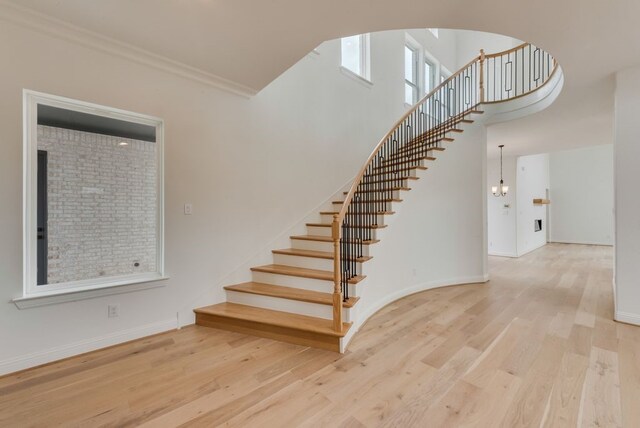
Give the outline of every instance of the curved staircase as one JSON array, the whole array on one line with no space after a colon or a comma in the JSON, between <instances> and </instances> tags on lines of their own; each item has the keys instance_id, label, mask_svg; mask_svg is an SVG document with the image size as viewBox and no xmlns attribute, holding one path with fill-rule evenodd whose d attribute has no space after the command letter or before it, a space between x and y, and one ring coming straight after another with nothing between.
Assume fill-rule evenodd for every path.
<instances>
[{"instance_id":1,"label":"curved staircase","mask_svg":"<svg viewBox=\"0 0 640 428\"><path fill-rule=\"evenodd\" d=\"M417 171L426 169L467 126L471 126L493 104L510 102L514 104L539 90L552 80L559 67L551 55L530 44L526 43L507 51L485 56L484 51L417 103L384 137L362 167L349 189L325 211L319 211L319 223L306 223L307 235L290 236L291 248L273 250L273 264L251 267L252 281L226 286L227 302L196 309L196 324L336 351L343 351L352 335L352 311L357 307L361 288L366 286L365 263L373 262L368 249L380 242L378 232L386 228L385 218L394 214L396 205L402 202L402 194L417 185Z\"/></svg>"}]
</instances>

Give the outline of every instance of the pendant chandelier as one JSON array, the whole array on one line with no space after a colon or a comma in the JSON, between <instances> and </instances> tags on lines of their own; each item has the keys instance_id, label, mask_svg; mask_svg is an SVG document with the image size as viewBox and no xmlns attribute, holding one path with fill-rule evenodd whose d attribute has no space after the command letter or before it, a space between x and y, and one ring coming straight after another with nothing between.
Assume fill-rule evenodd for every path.
<instances>
[{"instance_id":1,"label":"pendant chandelier","mask_svg":"<svg viewBox=\"0 0 640 428\"><path fill-rule=\"evenodd\" d=\"M503 158L502 154L504 145L499 145L500 151L500 181L499 186L492 186L492 192L494 196L499 197L506 196L509 188L508 186L504 185L503 176Z\"/></svg>"}]
</instances>

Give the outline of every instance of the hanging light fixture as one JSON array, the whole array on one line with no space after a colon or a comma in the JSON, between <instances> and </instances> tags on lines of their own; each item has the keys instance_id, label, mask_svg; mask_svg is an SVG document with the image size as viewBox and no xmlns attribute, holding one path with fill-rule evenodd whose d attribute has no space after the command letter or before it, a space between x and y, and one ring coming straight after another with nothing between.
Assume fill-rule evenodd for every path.
<instances>
[{"instance_id":1,"label":"hanging light fixture","mask_svg":"<svg viewBox=\"0 0 640 428\"><path fill-rule=\"evenodd\" d=\"M504 145L499 145L500 151L500 181L499 186L492 186L492 191L493 195L497 197L506 196L509 188L508 186L504 185L503 176L503 159L502 154Z\"/></svg>"}]
</instances>

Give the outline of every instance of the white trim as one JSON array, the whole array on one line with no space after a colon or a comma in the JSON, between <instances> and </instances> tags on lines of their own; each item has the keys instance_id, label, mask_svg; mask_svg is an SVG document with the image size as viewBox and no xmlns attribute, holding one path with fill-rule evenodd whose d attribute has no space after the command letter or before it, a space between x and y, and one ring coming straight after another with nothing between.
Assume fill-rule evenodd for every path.
<instances>
[{"instance_id":1,"label":"white trim","mask_svg":"<svg viewBox=\"0 0 640 428\"><path fill-rule=\"evenodd\" d=\"M397 300L407 296L432 289L465 284L477 284L489 282L489 274L479 275L464 277L454 278L446 280L439 280L431 281L411 286L388 295L370 305L361 313L356 314L357 320L350 330L348 335L341 340L341 353L345 350L357 331L365 324L367 320L381 309Z\"/></svg>"},{"instance_id":2,"label":"white trim","mask_svg":"<svg viewBox=\"0 0 640 428\"><path fill-rule=\"evenodd\" d=\"M614 317L615 321L623 322L624 323L636 325L640 326L640 314L634 314L626 312L618 311L616 311Z\"/></svg>"},{"instance_id":3,"label":"white trim","mask_svg":"<svg viewBox=\"0 0 640 428\"><path fill-rule=\"evenodd\" d=\"M414 56L412 65L414 69L415 77L415 82L412 82L406 79L407 70L405 68L403 73L404 77L403 96L406 97L406 85L409 85L410 87L415 89L415 92L411 91L414 97L411 104L412 106L420 100L424 91L424 79L423 72L424 68L422 65L424 61L424 47L409 34L405 32L405 49L407 48L412 52ZM406 65L406 58L403 58L403 65ZM403 56L407 54L403 48ZM405 97L405 106L407 103Z\"/></svg>"},{"instance_id":4,"label":"white trim","mask_svg":"<svg viewBox=\"0 0 640 428\"><path fill-rule=\"evenodd\" d=\"M346 76L368 88L370 88L373 86L373 82L370 80L356 73L344 66L340 65L339 70Z\"/></svg>"},{"instance_id":5,"label":"white trim","mask_svg":"<svg viewBox=\"0 0 640 428\"><path fill-rule=\"evenodd\" d=\"M24 153L23 214L23 296L13 300L16 304L33 298L89 291L99 289L160 280L165 278L164 249L164 121L159 118L91 103L24 89L23 94L23 125L24 129L23 142ZM95 278L59 284L37 285L37 217L36 213L37 201L37 105L47 105L65 109L153 126L156 128L157 181L157 190L156 271L138 274ZM61 297L57 299L48 299L47 304L57 303L55 301L69 301L68 297ZM23 304L23 307L40 305L32 305ZM89 298L92 294L87 294L85 298Z\"/></svg>"},{"instance_id":6,"label":"white trim","mask_svg":"<svg viewBox=\"0 0 640 428\"><path fill-rule=\"evenodd\" d=\"M370 42L370 33L361 34L347 37L341 39L341 46L340 67L358 77L369 83L371 83ZM360 45L359 58L361 74L354 71L344 66L342 54L343 49L342 44L345 38L349 38L352 37L359 37L360 41Z\"/></svg>"},{"instance_id":7,"label":"white trim","mask_svg":"<svg viewBox=\"0 0 640 428\"><path fill-rule=\"evenodd\" d=\"M104 336L89 339L36 352L7 359L0 362L0 375L6 374L48 363L110 346L156 334L176 329L178 328L177 319L170 319L104 335Z\"/></svg>"},{"instance_id":8,"label":"white trim","mask_svg":"<svg viewBox=\"0 0 640 428\"><path fill-rule=\"evenodd\" d=\"M431 54L428 50L424 49L424 56L422 62L421 67L423 75L423 92L425 96L426 94L438 86L439 82L437 82L439 70L441 65L437 58ZM429 85L430 89L427 91L427 77L424 72L424 63L429 63L433 70L433 78Z\"/></svg>"},{"instance_id":9,"label":"white trim","mask_svg":"<svg viewBox=\"0 0 640 428\"><path fill-rule=\"evenodd\" d=\"M499 252L489 251L488 254L490 256L502 257L517 258L518 256L517 254L513 253L503 252Z\"/></svg>"},{"instance_id":10,"label":"white trim","mask_svg":"<svg viewBox=\"0 0 640 428\"><path fill-rule=\"evenodd\" d=\"M141 64L158 69L171 74L223 90L247 98L257 94L257 90L195 67L188 65L117 40L82 28L18 5L0 2L0 19L9 22L26 27L41 33L68 41Z\"/></svg>"},{"instance_id":11,"label":"white trim","mask_svg":"<svg viewBox=\"0 0 640 428\"><path fill-rule=\"evenodd\" d=\"M11 301L20 309L26 309L43 306L89 299L111 295L120 294L162 287L166 285L161 282L170 279L156 274L152 274L140 278L118 281L107 284L102 284L91 288L77 289L72 288L67 290L24 296L16 298Z\"/></svg>"},{"instance_id":12,"label":"white trim","mask_svg":"<svg viewBox=\"0 0 640 428\"><path fill-rule=\"evenodd\" d=\"M614 245L611 243L607 243L592 241L582 241L560 240L549 240L548 243L570 244L581 245L591 245L604 246L608 246L612 247Z\"/></svg>"}]
</instances>

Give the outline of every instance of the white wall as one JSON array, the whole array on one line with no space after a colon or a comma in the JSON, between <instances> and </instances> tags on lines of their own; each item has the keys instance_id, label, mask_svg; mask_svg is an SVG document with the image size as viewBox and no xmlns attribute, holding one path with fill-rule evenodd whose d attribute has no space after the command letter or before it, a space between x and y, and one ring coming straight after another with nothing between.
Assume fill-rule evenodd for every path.
<instances>
[{"instance_id":1,"label":"white wall","mask_svg":"<svg viewBox=\"0 0 640 428\"><path fill-rule=\"evenodd\" d=\"M336 40L319 46L319 55L310 54L252 99L242 98L166 72L4 22L0 29L0 56L4 65L0 70L0 198L0 303L0 335L0 372L14 370L194 322L192 308L225 300L222 285L250 278L246 266L270 259L270 248L289 244L282 238L286 232L354 176L368 154L403 111L403 57L404 31L371 34L372 87L339 71L340 45ZM22 293L22 88L59 95L160 117L165 120L165 177L166 269L170 279L160 288L41 307L19 310L9 301ZM119 304L119 318L107 318L108 304ZM183 216L183 203L193 203L193 216ZM431 261L434 266L452 261L440 260L436 250ZM450 268L464 270L459 258ZM469 165L452 163L461 172Z\"/></svg>"},{"instance_id":2,"label":"white wall","mask_svg":"<svg viewBox=\"0 0 640 428\"><path fill-rule=\"evenodd\" d=\"M487 183L484 189L487 196L488 218L488 250L490 255L513 257L517 257L517 205L516 196L517 192L516 169L516 157L505 157L503 160L503 177L505 184L509 186L509 190L506 196L502 197L495 197L491 191L491 186L499 186L500 174L500 158L495 158L487 161Z\"/></svg>"},{"instance_id":3,"label":"white wall","mask_svg":"<svg viewBox=\"0 0 640 428\"><path fill-rule=\"evenodd\" d=\"M583 244L613 245L613 144L589 147L549 153L550 186L552 202L549 207L550 217L550 241L555 242Z\"/></svg>"},{"instance_id":4,"label":"white wall","mask_svg":"<svg viewBox=\"0 0 640 428\"><path fill-rule=\"evenodd\" d=\"M488 232L489 254L493 255L511 257L519 257L546 244L546 230L548 226L547 215L547 205L533 205L533 198L546 198L546 191L549 187L549 165L548 154L504 158L503 176L505 184L509 186L509 191L506 197L495 198L491 192L491 186L498 185L500 174L500 159L489 159L487 170L486 195L488 202ZM534 232L534 219L542 219L543 227L541 231ZM504 208L504 204L509 204L511 208Z\"/></svg>"},{"instance_id":5,"label":"white wall","mask_svg":"<svg viewBox=\"0 0 640 428\"><path fill-rule=\"evenodd\" d=\"M457 53L457 68L460 68L469 62L474 57L479 55L482 48L486 54L496 53L508 50L519 45L523 42L514 38L489 33L466 30L455 30Z\"/></svg>"},{"instance_id":6,"label":"white wall","mask_svg":"<svg viewBox=\"0 0 640 428\"><path fill-rule=\"evenodd\" d=\"M549 165L548 154L521 156L517 161L516 177L518 189L516 197L518 214L517 219L517 250L519 257L546 244L547 240L546 231L548 226L546 205L533 205L533 198L546 198L546 191L549 187ZM542 230L535 233L534 224L534 219L542 219Z\"/></svg>"},{"instance_id":7,"label":"white wall","mask_svg":"<svg viewBox=\"0 0 640 428\"><path fill-rule=\"evenodd\" d=\"M638 189L640 181L640 127L638 117L640 110L638 103L640 96L640 67L635 67L617 73L616 78L615 105L614 166L615 206L615 311L615 316L617 320L640 325L640 200Z\"/></svg>"}]
</instances>

